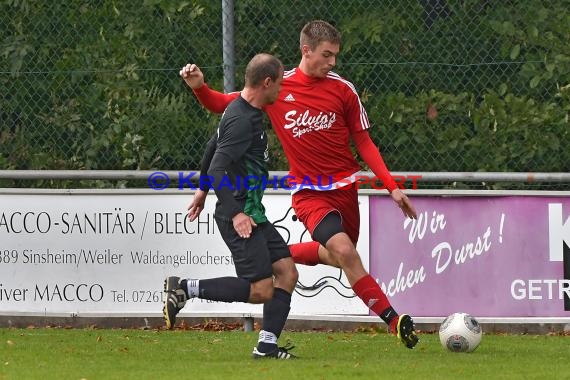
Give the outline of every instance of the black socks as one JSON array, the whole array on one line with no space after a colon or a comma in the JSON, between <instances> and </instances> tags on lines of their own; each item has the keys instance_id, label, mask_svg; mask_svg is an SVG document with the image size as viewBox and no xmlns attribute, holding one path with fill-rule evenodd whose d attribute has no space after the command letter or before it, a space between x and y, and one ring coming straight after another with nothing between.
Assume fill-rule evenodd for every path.
<instances>
[{"instance_id":1,"label":"black socks","mask_svg":"<svg viewBox=\"0 0 570 380\"><path fill-rule=\"evenodd\" d=\"M246 280L235 277L220 277L218 278L199 280L199 293L198 298L215 301L230 302L242 302L247 303L250 295L250 282Z\"/></svg>"}]
</instances>

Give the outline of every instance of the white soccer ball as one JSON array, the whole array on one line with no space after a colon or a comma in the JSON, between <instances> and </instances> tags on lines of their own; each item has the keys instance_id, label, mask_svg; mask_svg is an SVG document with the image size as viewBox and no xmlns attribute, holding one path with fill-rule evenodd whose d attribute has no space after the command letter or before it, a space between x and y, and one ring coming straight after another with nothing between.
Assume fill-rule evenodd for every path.
<instances>
[{"instance_id":1,"label":"white soccer ball","mask_svg":"<svg viewBox=\"0 0 570 380\"><path fill-rule=\"evenodd\" d=\"M446 318L439 327L439 336L442 346L452 352L472 352L479 346L482 336L482 328L476 319L467 313L453 313Z\"/></svg>"}]
</instances>

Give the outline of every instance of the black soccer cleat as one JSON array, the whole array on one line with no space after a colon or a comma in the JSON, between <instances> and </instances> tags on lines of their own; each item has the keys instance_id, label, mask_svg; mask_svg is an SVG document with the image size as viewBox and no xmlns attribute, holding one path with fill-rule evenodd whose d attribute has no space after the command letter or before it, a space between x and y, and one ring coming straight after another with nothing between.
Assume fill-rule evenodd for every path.
<instances>
[{"instance_id":1,"label":"black soccer cleat","mask_svg":"<svg viewBox=\"0 0 570 380\"><path fill-rule=\"evenodd\" d=\"M180 277L167 277L164 282L164 290L165 294L163 310L163 316L167 329L173 329L176 321L176 316L184 306L188 298L185 291L180 286Z\"/></svg>"},{"instance_id":2,"label":"black soccer cleat","mask_svg":"<svg viewBox=\"0 0 570 380\"><path fill-rule=\"evenodd\" d=\"M399 318L396 330L397 330L397 337L405 344L407 348L413 349L415 347L419 340L415 332L413 319L407 314L401 314Z\"/></svg>"},{"instance_id":3,"label":"black soccer cleat","mask_svg":"<svg viewBox=\"0 0 570 380\"><path fill-rule=\"evenodd\" d=\"M254 347L252 355L254 359L270 358L271 359L280 359L285 360L298 358L297 356L290 353L289 351L295 347L288 345L284 347L277 347L273 350L269 352L265 353L258 351L256 346Z\"/></svg>"}]
</instances>

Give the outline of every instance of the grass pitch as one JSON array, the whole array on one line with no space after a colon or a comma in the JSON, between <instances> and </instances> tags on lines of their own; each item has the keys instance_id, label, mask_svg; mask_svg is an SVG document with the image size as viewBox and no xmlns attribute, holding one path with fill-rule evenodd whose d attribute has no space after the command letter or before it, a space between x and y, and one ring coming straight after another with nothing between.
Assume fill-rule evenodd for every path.
<instances>
[{"instance_id":1,"label":"grass pitch","mask_svg":"<svg viewBox=\"0 0 570 380\"><path fill-rule=\"evenodd\" d=\"M0 329L0 380L47 379L166 379L170 380L185 379L287 379L475 379L570 379L570 337L558 335L484 335L480 346L475 352L467 354L449 353L442 348L437 334L421 334L418 346L412 350L406 349L394 336L372 330L357 332L283 332L280 341L282 345L289 339L297 346L292 352L301 357L295 361L253 360L250 353L257 340L257 332L247 333L241 331L131 330L73 329L51 328L17 329Z\"/></svg>"}]
</instances>

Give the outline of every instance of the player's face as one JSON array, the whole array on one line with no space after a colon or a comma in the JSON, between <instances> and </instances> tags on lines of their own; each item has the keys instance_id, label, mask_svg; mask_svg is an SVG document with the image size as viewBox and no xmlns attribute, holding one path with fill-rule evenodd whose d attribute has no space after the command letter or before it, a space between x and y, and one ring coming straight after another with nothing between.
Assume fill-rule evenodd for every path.
<instances>
[{"instance_id":1,"label":"player's face","mask_svg":"<svg viewBox=\"0 0 570 380\"><path fill-rule=\"evenodd\" d=\"M327 41L323 41L316 46L314 50L304 44L303 48L304 58L307 64L308 70L308 75L315 77L323 78L333 69L336 64L336 59L340 50L340 46Z\"/></svg>"}]
</instances>

